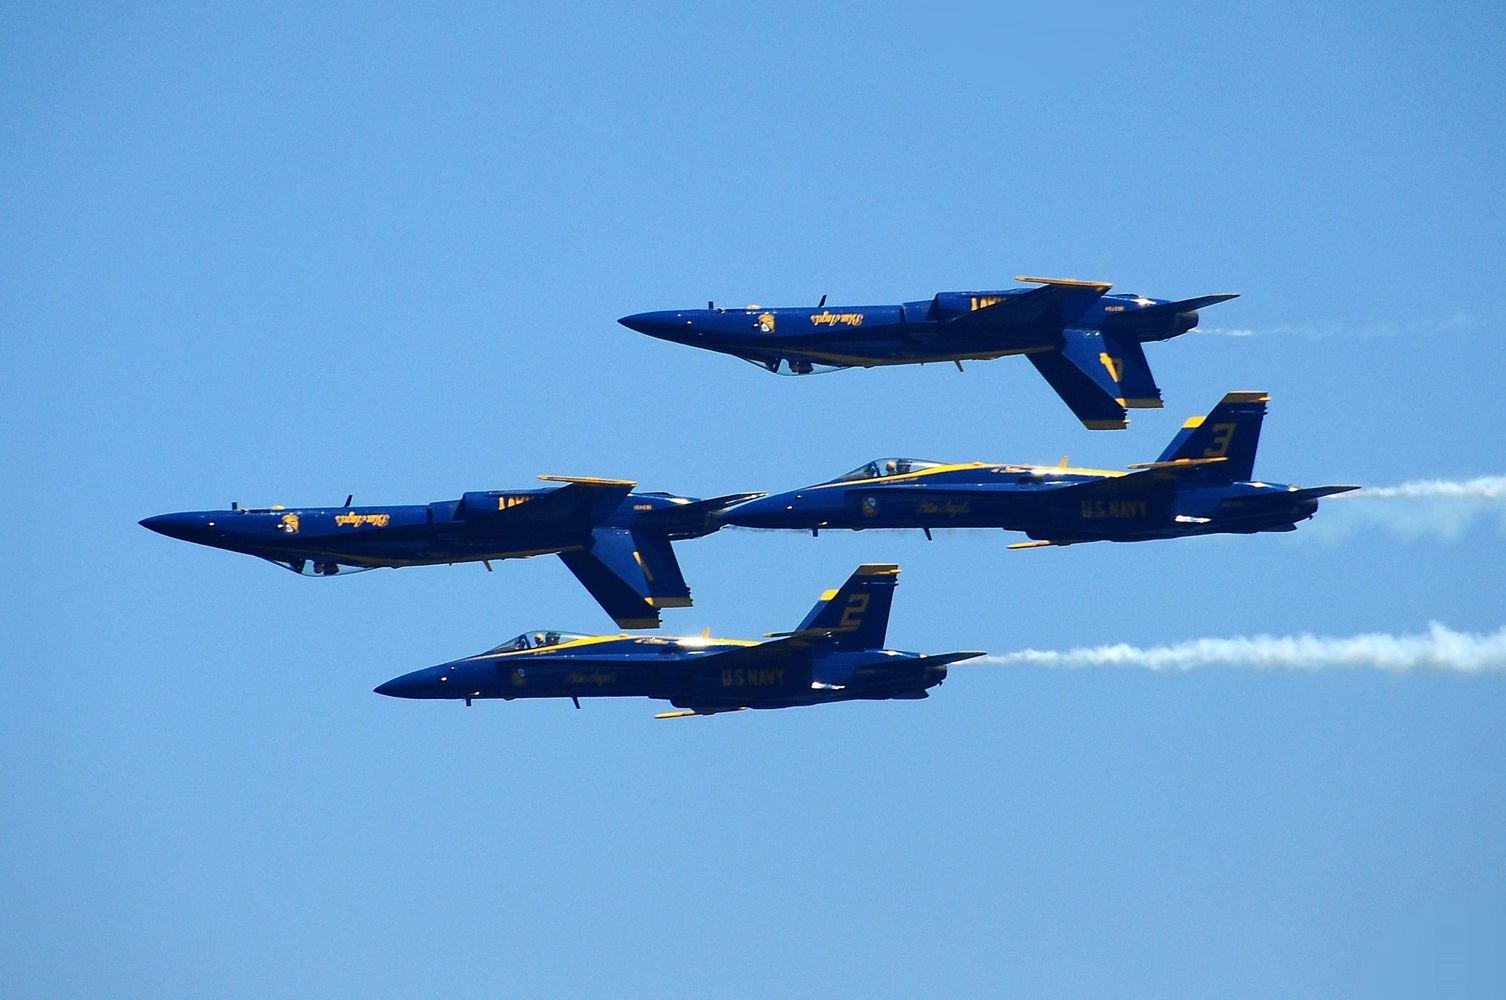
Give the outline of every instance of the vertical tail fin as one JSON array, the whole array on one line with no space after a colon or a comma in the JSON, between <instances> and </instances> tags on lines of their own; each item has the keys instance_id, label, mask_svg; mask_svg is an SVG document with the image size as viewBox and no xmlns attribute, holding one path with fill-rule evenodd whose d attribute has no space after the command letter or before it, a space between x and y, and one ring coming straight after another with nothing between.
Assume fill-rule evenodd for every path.
<instances>
[{"instance_id":1,"label":"vertical tail fin","mask_svg":"<svg viewBox=\"0 0 1506 1000\"><path fill-rule=\"evenodd\" d=\"M1063 343L1060 349L1026 354L1029 360L1083 424L1089 429L1123 429L1127 424L1125 405L1121 397L1117 373L1113 366L1115 360L1108 352L1103 334L1098 330L1068 329L1063 332Z\"/></svg>"},{"instance_id":2,"label":"vertical tail fin","mask_svg":"<svg viewBox=\"0 0 1506 1000\"><path fill-rule=\"evenodd\" d=\"M650 531L632 531L616 528L596 528L588 547L560 552L559 557L621 628L658 628L660 623L659 608L691 606L690 595L667 535Z\"/></svg>"},{"instance_id":3,"label":"vertical tail fin","mask_svg":"<svg viewBox=\"0 0 1506 1000\"><path fill-rule=\"evenodd\" d=\"M1132 338L1122 336L1105 329L1102 333L1103 347L1102 362L1117 383L1119 400L1128 408L1160 408L1163 404L1160 390L1153 377L1140 342Z\"/></svg>"},{"instance_id":4,"label":"vertical tail fin","mask_svg":"<svg viewBox=\"0 0 1506 1000\"><path fill-rule=\"evenodd\" d=\"M649 529L639 527L631 530L630 534L635 547L634 558L642 572L646 583L646 595L650 604L657 608L689 607L692 603L690 593L675 555L668 535Z\"/></svg>"},{"instance_id":5,"label":"vertical tail fin","mask_svg":"<svg viewBox=\"0 0 1506 1000\"><path fill-rule=\"evenodd\" d=\"M837 647L851 649L878 649L884 646L894 589L897 585L899 566L892 564L866 564L859 567L840 588L825 592L796 631L827 629L839 630L835 640Z\"/></svg>"},{"instance_id":6,"label":"vertical tail fin","mask_svg":"<svg viewBox=\"0 0 1506 1000\"><path fill-rule=\"evenodd\" d=\"M1227 481L1246 481L1253 478L1253 467L1261 428L1269 399L1264 391L1229 392L1207 415L1189 419L1163 452L1157 462L1202 458L1222 458L1226 460L1210 467L1208 474Z\"/></svg>"}]
</instances>

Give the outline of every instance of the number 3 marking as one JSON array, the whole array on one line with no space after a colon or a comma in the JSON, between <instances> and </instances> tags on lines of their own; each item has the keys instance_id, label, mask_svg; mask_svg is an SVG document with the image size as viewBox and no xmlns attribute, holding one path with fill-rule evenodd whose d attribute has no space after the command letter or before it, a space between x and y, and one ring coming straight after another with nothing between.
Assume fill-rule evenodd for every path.
<instances>
[{"instance_id":1,"label":"number 3 marking","mask_svg":"<svg viewBox=\"0 0 1506 1000\"><path fill-rule=\"evenodd\" d=\"M1227 455L1236 426L1231 423L1216 424L1212 429L1212 439L1210 445L1205 451L1203 457L1212 458L1223 457Z\"/></svg>"}]
</instances>

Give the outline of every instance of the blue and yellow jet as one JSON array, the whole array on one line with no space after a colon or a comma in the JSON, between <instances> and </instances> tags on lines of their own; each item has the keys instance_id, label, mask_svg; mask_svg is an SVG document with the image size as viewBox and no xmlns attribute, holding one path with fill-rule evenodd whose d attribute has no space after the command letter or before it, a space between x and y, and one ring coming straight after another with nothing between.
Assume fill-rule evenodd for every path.
<instances>
[{"instance_id":1,"label":"blue and yellow jet","mask_svg":"<svg viewBox=\"0 0 1506 1000\"><path fill-rule=\"evenodd\" d=\"M985 654L972 651L927 655L883 648L899 568L894 565L863 565L839 589L826 592L794 632L769 634L767 642L709 638L673 638L626 635L594 636L547 630L526 632L487 652L406 674L376 687L376 693L402 698L464 700L468 706L474 699L571 698L578 709L580 697L643 697L666 700L677 709L655 717L674 718L742 710L785 708L855 700L922 699L946 678L948 664Z\"/></svg>"},{"instance_id":2,"label":"blue and yellow jet","mask_svg":"<svg viewBox=\"0 0 1506 1000\"><path fill-rule=\"evenodd\" d=\"M483 562L490 571L490 561L555 553L621 628L657 628L660 608L691 606L691 598L670 541L699 537L720 527L713 515L732 503L763 495L746 493L701 500L657 492L633 493L633 481L543 476L541 480L566 484L551 488L468 492L459 499L420 505L357 507L313 508L232 509L164 514L140 521L145 527L170 537L260 557L305 576L334 576L383 567Z\"/></svg>"},{"instance_id":3,"label":"blue and yellow jet","mask_svg":"<svg viewBox=\"0 0 1506 1000\"><path fill-rule=\"evenodd\" d=\"M1098 541L1134 541L1220 533L1289 531L1316 512L1320 498L1359 487L1327 486L1305 489L1253 480L1253 464L1269 397L1263 392L1231 392L1205 417L1190 418L1156 461L1124 472L1055 466L1005 465L977 462L958 464L899 458L876 460L834 480L794 491L755 499L724 511L719 517L727 525L772 529L922 529L929 538L933 528L998 528L1025 532L1033 541L1010 545L1010 549Z\"/></svg>"},{"instance_id":4,"label":"blue and yellow jet","mask_svg":"<svg viewBox=\"0 0 1506 1000\"><path fill-rule=\"evenodd\" d=\"M1174 338L1197 326L1199 308L1238 297L1230 292L1177 301L1108 293L1111 285L1100 282L1020 276L1015 280L1040 286L981 292L942 292L929 299L893 305L827 307L824 295L817 308L725 308L648 312L622 317L620 324L653 337L735 356L778 374L798 375L841 368L955 362L1024 354L1088 429L1121 429L1127 426L1127 408L1161 408L1161 393L1148 367L1142 344Z\"/></svg>"}]
</instances>

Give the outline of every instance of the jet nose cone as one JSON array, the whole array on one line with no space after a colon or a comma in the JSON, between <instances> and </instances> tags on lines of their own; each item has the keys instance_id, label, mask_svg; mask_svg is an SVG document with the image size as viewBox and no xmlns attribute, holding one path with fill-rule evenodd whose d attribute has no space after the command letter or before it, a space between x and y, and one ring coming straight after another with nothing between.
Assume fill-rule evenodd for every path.
<instances>
[{"instance_id":1,"label":"jet nose cone","mask_svg":"<svg viewBox=\"0 0 1506 1000\"><path fill-rule=\"evenodd\" d=\"M657 314L651 313L641 313L626 316L619 319L619 324L640 333L650 333L654 323L653 317Z\"/></svg>"},{"instance_id":2,"label":"jet nose cone","mask_svg":"<svg viewBox=\"0 0 1506 1000\"><path fill-rule=\"evenodd\" d=\"M682 342L695 336L699 333L692 321L681 313L662 311L629 315L621 318L617 321L631 330L660 339Z\"/></svg>"},{"instance_id":3,"label":"jet nose cone","mask_svg":"<svg viewBox=\"0 0 1506 1000\"><path fill-rule=\"evenodd\" d=\"M138 522L142 526L160 534L177 539L196 542L202 541L210 534L213 524L206 515L187 513L172 513L145 518Z\"/></svg>"},{"instance_id":4,"label":"jet nose cone","mask_svg":"<svg viewBox=\"0 0 1506 1000\"><path fill-rule=\"evenodd\" d=\"M375 693L391 697L414 699L433 699L464 696L467 692L460 690L463 686L462 679L457 676L456 664L445 664L440 666L417 670L390 680L373 689Z\"/></svg>"},{"instance_id":5,"label":"jet nose cone","mask_svg":"<svg viewBox=\"0 0 1506 1000\"><path fill-rule=\"evenodd\" d=\"M377 686L374 690L374 693L391 697L407 697L407 687L404 683L404 678L395 678Z\"/></svg>"},{"instance_id":6,"label":"jet nose cone","mask_svg":"<svg viewBox=\"0 0 1506 1000\"><path fill-rule=\"evenodd\" d=\"M423 692L429 685L427 675L429 671L417 671L394 678L374 688L374 693L396 698L419 698L425 696Z\"/></svg>"}]
</instances>

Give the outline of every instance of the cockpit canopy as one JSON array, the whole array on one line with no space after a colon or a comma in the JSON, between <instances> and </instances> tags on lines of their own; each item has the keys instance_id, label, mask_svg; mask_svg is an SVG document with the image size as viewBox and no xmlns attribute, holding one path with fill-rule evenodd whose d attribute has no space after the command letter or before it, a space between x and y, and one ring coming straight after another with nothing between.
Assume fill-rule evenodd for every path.
<instances>
[{"instance_id":1,"label":"cockpit canopy","mask_svg":"<svg viewBox=\"0 0 1506 1000\"><path fill-rule=\"evenodd\" d=\"M553 630L533 630L521 634L491 649L487 653L500 653L554 647L570 641L588 638L585 634Z\"/></svg>"},{"instance_id":2,"label":"cockpit canopy","mask_svg":"<svg viewBox=\"0 0 1506 1000\"><path fill-rule=\"evenodd\" d=\"M936 461L894 457L874 460L835 479L831 482L852 482L906 474L937 467L946 463Z\"/></svg>"}]
</instances>

